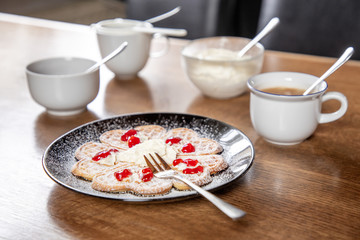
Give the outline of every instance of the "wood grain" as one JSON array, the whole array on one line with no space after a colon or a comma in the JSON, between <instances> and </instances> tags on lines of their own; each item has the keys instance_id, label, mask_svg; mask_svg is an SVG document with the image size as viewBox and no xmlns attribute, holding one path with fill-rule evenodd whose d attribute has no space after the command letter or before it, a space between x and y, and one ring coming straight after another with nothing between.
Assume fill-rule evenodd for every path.
<instances>
[{"instance_id":1,"label":"wood grain","mask_svg":"<svg viewBox=\"0 0 360 240\"><path fill-rule=\"evenodd\" d=\"M181 67L181 49L188 42L171 38L171 50L166 56L150 60L134 81L122 82L114 78L112 73L105 68L101 68L101 88L98 96L88 107L88 111L73 117L54 117L47 114L44 109L33 101L28 91L24 70L27 63L45 57L64 55L73 55L98 59L99 55L94 34L87 26L60 23L4 14L0 14L1 49L0 112L1 179L0 196L0 238L5 239L222 239L360 239L360 104L359 91L360 61L350 61L328 78L329 91L340 91L348 97L349 107L345 116L336 122L320 125L313 136L297 146L282 147L269 144L259 137L252 127L249 115L249 93L229 100L218 100L204 97L187 78ZM233 222L220 212L202 197L175 202L154 204L131 204L83 195L62 187L50 180L41 167L42 155L49 144L64 133L80 125L94 120L121 114L159 111L189 113L202 115L223 121L242 130L253 142L256 154L253 166L245 176L224 189L216 191L216 195L245 210L247 214L241 221ZM263 72L274 71L293 71L304 72L319 76L331 66L336 59L271 51L266 51ZM339 104L329 101L324 104L323 112L335 111Z\"/></svg>"}]
</instances>

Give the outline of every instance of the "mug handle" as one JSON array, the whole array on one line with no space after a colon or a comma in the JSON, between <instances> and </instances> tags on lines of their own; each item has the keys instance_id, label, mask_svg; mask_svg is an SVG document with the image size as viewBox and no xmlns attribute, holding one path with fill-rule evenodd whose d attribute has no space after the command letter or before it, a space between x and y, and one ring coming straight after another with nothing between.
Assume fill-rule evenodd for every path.
<instances>
[{"instance_id":1,"label":"mug handle","mask_svg":"<svg viewBox=\"0 0 360 240\"><path fill-rule=\"evenodd\" d=\"M153 36L154 39L159 39L164 38L166 42L165 47L162 49L158 51L152 52L150 53L150 57L153 58L160 57L164 55L168 52L169 48L169 39L167 35L164 35L159 33L155 33Z\"/></svg>"},{"instance_id":2,"label":"mug handle","mask_svg":"<svg viewBox=\"0 0 360 240\"><path fill-rule=\"evenodd\" d=\"M321 100L322 103L329 100L333 99L338 100L341 104L340 108L336 111L332 113L325 113L327 114L322 113L320 116L319 123L326 123L334 121L340 118L344 115L347 110L348 106L348 102L346 97L342 93L336 92L329 92L324 95L323 96Z\"/></svg>"}]
</instances>

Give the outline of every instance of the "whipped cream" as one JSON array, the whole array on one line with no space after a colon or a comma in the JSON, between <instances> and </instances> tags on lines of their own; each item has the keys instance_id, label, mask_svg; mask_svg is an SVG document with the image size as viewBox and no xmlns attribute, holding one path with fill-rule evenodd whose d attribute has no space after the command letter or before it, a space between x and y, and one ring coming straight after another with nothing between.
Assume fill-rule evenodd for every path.
<instances>
[{"instance_id":1,"label":"whipped cream","mask_svg":"<svg viewBox=\"0 0 360 240\"><path fill-rule=\"evenodd\" d=\"M246 91L246 83L249 77L255 74L261 66L261 61L253 60L246 61L246 59L250 59L250 56L242 56L240 62L236 51L232 51L227 49L215 48L210 48L199 52L195 56L201 60L192 62L188 70L188 74L196 86L200 88L205 95L217 98L227 98L236 96Z\"/></svg>"},{"instance_id":2,"label":"whipped cream","mask_svg":"<svg viewBox=\"0 0 360 240\"><path fill-rule=\"evenodd\" d=\"M116 154L116 161L120 162L124 162L133 163L141 167L148 167L144 159L145 154L149 160L150 158L149 153L153 155L155 159L156 157L154 154L155 152L159 154L167 163L171 164L174 159L176 159L176 153L175 149L171 146L165 143L164 139L153 139L140 143L125 151Z\"/></svg>"},{"instance_id":3,"label":"whipped cream","mask_svg":"<svg viewBox=\"0 0 360 240\"><path fill-rule=\"evenodd\" d=\"M222 61L226 60L230 61L238 59L237 58L237 52L226 49L214 48L208 48L210 49L206 49L198 53L197 56L200 59L207 60Z\"/></svg>"},{"instance_id":4,"label":"whipped cream","mask_svg":"<svg viewBox=\"0 0 360 240\"><path fill-rule=\"evenodd\" d=\"M116 153L114 152L113 151L110 155L105 158L103 158L97 162L104 165L108 165L110 166L115 165L116 161Z\"/></svg>"}]
</instances>

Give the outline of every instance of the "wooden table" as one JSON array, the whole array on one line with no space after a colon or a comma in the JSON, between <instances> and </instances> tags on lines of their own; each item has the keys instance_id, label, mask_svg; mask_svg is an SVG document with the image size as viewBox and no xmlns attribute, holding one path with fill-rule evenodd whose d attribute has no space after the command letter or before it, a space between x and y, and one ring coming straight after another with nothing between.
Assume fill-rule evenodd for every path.
<instances>
[{"instance_id":1,"label":"wooden table","mask_svg":"<svg viewBox=\"0 0 360 240\"><path fill-rule=\"evenodd\" d=\"M73 117L54 117L47 114L44 109L32 100L28 91L24 70L28 62L51 56L78 56L100 59L94 32L85 26L47 21L5 14L0 14L1 77L0 84L0 143L1 149L0 186L0 239L252 239L360 239L360 79L360 62L351 60L328 79L329 91L340 91L348 97L349 105L346 115L336 122L320 125L313 136L299 145L288 147L271 145L258 136L251 125L249 114L249 93L227 100L217 100L203 97L186 77L181 67L180 50L187 41L171 39L171 50L166 56L150 60L136 80L124 82L117 81L109 70L102 68L100 93L88 107L88 111ZM201 197L169 203L153 204L131 204L84 195L70 190L55 183L46 175L42 167L42 156L47 146L59 136L80 125L96 119L135 112L174 112L198 114L221 120L242 130L253 142L256 151L254 164L245 176L224 189L216 191L216 195L245 210L248 215L236 222L232 221ZM319 76L335 61L330 58L266 51L263 72L283 70L305 72ZM324 104L323 111L328 112L338 108L338 103L329 101Z\"/></svg>"}]
</instances>

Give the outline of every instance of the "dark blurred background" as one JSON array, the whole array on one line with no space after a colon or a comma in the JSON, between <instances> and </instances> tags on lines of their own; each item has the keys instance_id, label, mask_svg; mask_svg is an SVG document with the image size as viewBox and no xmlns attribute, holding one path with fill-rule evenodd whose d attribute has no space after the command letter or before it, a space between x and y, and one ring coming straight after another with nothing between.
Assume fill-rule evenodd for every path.
<instances>
[{"instance_id":1,"label":"dark blurred background","mask_svg":"<svg viewBox=\"0 0 360 240\"><path fill-rule=\"evenodd\" d=\"M179 13L153 25L160 27L184 28L188 30L188 35L184 38L191 39L214 36L238 36L252 38L262 29L271 18L277 16L281 21L280 25L267 37L261 41L266 49L334 57L339 57L348 46L353 46L356 52L351 59L360 59L360 51L357 51L360 39L360 0L354 0L226 0L30 0L0 0L0 12L10 13L47 19L83 24L88 25L105 19L118 18L127 18L139 20L145 20L166 12L178 6L183 7Z\"/></svg>"}]
</instances>

